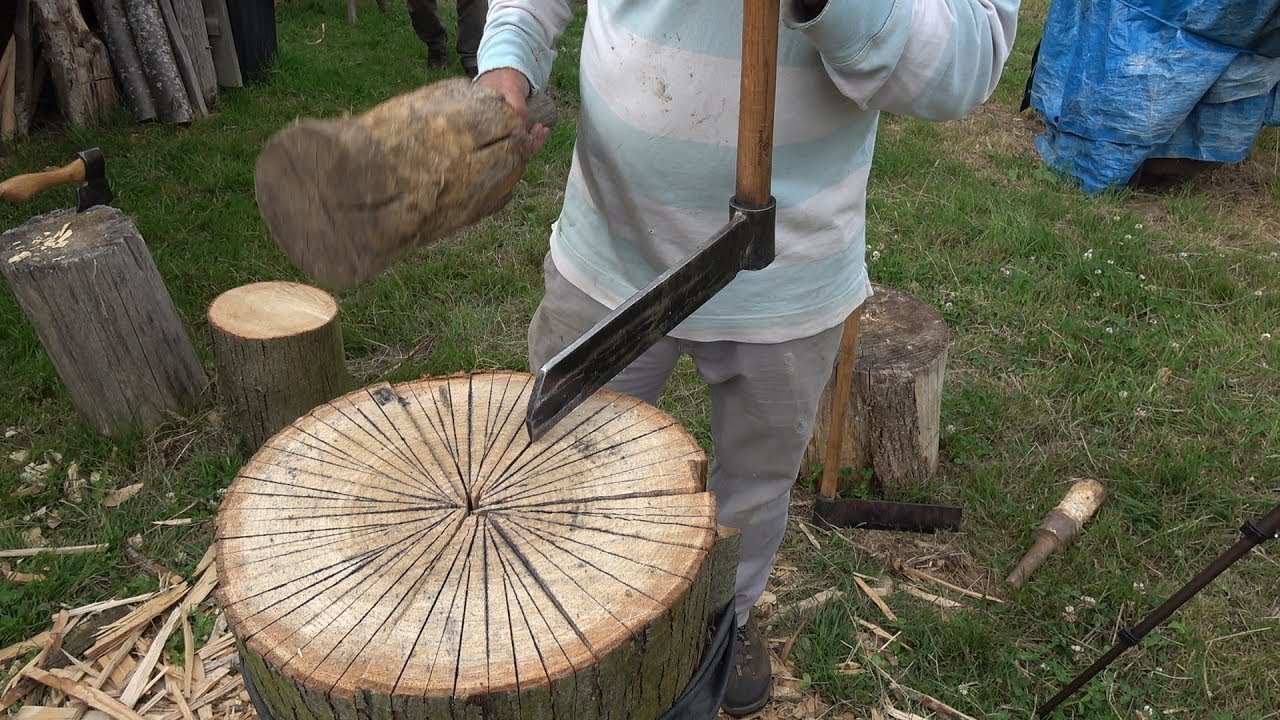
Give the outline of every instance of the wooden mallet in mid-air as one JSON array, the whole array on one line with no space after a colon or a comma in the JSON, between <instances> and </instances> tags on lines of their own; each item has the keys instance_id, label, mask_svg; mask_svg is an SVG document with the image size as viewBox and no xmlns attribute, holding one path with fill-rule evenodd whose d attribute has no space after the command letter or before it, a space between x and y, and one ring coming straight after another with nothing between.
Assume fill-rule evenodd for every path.
<instances>
[{"instance_id":1,"label":"wooden mallet in mid-air","mask_svg":"<svg viewBox=\"0 0 1280 720\"><path fill-rule=\"evenodd\" d=\"M1035 532L1034 546L1028 551L1006 579L1006 583L1015 588L1020 587L1027 578L1040 567L1049 556L1070 544L1079 534L1083 526L1096 512L1106 496L1105 487L1095 479L1082 479L1075 482L1059 504L1046 515L1040 526Z\"/></svg>"},{"instance_id":2,"label":"wooden mallet in mid-air","mask_svg":"<svg viewBox=\"0 0 1280 720\"><path fill-rule=\"evenodd\" d=\"M539 124L549 128L557 122L554 104L542 92L529 99L529 120L526 124L497 91L462 78L448 78L389 99L356 116L298 119L271 136L260 152L255 166L255 197L266 227L290 261L315 282L338 288L349 288L372 278L412 250L448 236L498 210L509 201L533 151L530 129Z\"/></svg>"}]
</instances>

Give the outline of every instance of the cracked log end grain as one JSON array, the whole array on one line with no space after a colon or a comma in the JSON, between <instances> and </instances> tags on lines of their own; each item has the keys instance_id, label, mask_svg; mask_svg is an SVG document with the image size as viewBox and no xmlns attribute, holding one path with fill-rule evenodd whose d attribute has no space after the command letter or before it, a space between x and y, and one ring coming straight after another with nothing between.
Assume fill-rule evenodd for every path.
<instances>
[{"instance_id":1,"label":"cracked log end grain","mask_svg":"<svg viewBox=\"0 0 1280 720\"><path fill-rule=\"evenodd\" d=\"M340 718L649 719L661 716L684 689L705 648L709 617L731 597L736 556L722 553L727 535L716 525L714 497L705 490L705 456L697 444L670 416L634 398L601 390L538 442L530 443L522 422L534 379L526 373L496 372L368 386L320 406L270 439L240 472L226 494L216 529L220 601L240 644L245 666L275 718Z\"/></svg>"},{"instance_id":2,"label":"cracked log end grain","mask_svg":"<svg viewBox=\"0 0 1280 720\"><path fill-rule=\"evenodd\" d=\"M350 287L372 277L414 248L431 243L500 209L510 198L531 154L531 137L515 112L498 92L460 77L439 81L391 99L358 116L332 119L300 119L271 136L258 156L255 172L255 190L259 211L270 232L288 259L317 283L338 288Z\"/></svg>"}]
</instances>

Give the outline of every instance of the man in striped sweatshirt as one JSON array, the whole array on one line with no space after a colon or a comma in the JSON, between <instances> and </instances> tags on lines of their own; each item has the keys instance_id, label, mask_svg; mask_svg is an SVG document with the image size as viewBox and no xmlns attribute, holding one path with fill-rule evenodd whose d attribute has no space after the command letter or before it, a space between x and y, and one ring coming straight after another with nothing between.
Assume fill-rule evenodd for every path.
<instances>
[{"instance_id":1,"label":"man in striped sweatshirt","mask_svg":"<svg viewBox=\"0 0 1280 720\"><path fill-rule=\"evenodd\" d=\"M743 530L735 606L739 626L736 663L724 701L724 710L737 717L755 712L767 702L772 684L767 650L750 613L767 582L786 525L789 497L811 432L820 394L831 371L844 319L871 295L865 255L865 196L880 111L939 121L960 117L987 99L996 86L1015 38L1019 0L782 0L773 164L777 254L772 266L737 278L610 383L612 388L655 404L680 355L690 355L711 392L713 456L708 488L716 493L720 523ZM735 170L742 0L589 0L579 71L581 101L578 131L561 214L553 226L544 267L545 295L529 327L529 360L535 369L717 230L726 219ZM573 17L572 0L492 0L479 53L479 83L498 89L520 113L528 96L547 87L556 42ZM536 143L545 142L545 128L535 128Z\"/></svg>"}]
</instances>

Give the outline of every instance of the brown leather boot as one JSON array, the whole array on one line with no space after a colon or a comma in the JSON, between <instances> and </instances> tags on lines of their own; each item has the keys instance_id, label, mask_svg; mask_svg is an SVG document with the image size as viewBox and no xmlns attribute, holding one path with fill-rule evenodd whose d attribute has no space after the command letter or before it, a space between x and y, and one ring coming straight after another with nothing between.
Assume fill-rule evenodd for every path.
<instances>
[{"instance_id":1,"label":"brown leather boot","mask_svg":"<svg viewBox=\"0 0 1280 720\"><path fill-rule=\"evenodd\" d=\"M721 710L733 717L743 717L756 712L765 706L770 698L772 681L771 666L768 650L753 617L749 617L747 623L737 629L734 666L731 670Z\"/></svg>"}]
</instances>

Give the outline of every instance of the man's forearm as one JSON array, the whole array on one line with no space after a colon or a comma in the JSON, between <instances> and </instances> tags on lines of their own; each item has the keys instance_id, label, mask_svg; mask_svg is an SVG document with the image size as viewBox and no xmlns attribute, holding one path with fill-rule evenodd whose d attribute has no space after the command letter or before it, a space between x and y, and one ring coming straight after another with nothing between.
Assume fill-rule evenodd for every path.
<instances>
[{"instance_id":1,"label":"man's forearm","mask_svg":"<svg viewBox=\"0 0 1280 720\"><path fill-rule=\"evenodd\" d=\"M568 0L492 0L478 55L478 70L480 74L502 68L512 69L523 75L529 85L530 93L545 89L556 54L554 46L572 18L572 8Z\"/></svg>"}]
</instances>

